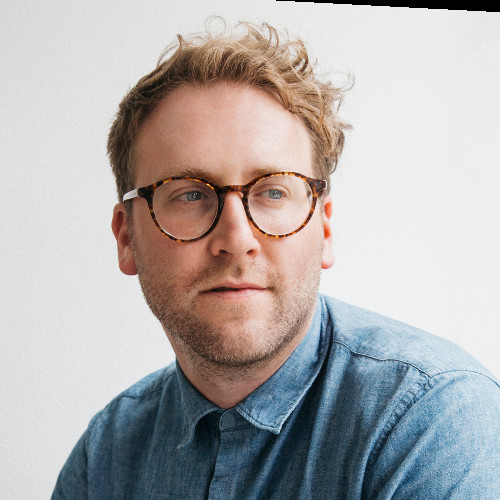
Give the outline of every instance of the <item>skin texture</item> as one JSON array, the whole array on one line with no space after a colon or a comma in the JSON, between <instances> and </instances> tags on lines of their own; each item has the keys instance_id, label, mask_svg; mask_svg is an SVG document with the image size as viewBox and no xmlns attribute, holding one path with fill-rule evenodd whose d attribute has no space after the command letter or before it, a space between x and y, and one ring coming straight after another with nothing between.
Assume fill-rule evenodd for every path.
<instances>
[{"instance_id":1,"label":"skin texture","mask_svg":"<svg viewBox=\"0 0 500 500\"><path fill-rule=\"evenodd\" d=\"M208 399L225 408L234 406L274 373L305 336L313 316L321 269L333 265L332 241L330 229L331 201L326 197L322 208L318 206L309 224L295 235L281 239L268 238L254 229L247 220L239 193L227 193L220 221L212 232L199 241L184 243L175 242L161 234L152 222L145 199L133 199L132 231L128 230L124 204L115 205L112 226L117 241L120 270L128 275L138 274L147 303L163 326L184 372L193 385ZM221 82L208 86L184 86L169 94L142 126L134 152L136 171L135 188L172 176L191 175L204 178L219 185L246 184L261 173L272 171L296 171L313 178L311 143L307 130L299 118L289 112L271 95L261 89Z\"/></svg>"}]
</instances>

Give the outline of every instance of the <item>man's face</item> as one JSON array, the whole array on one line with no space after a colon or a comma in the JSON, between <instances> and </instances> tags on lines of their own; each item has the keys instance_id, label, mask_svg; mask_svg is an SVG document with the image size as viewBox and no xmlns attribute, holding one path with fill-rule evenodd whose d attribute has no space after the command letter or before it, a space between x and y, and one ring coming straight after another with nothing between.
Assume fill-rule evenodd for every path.
<instances>
[{"instance_id":1,"label":"man's face","mask_svg":"<svg viewBox=\"0 0 500 500\"><path fill-rule=\"evenodd\" d=\"M274 356L297 345L307 330L312 317L319 283L321 267L330 267L333 262L328 222L331 206L327 198L324 212L319 205L308 225L295 235L280 239L267 238L252 227L246 217L240 194L233 192L225 195L224 208L216 228L201 240L184 243L173 241L162 234L152 221L145 199L134 199L132 241L127 240L124 205L115 206L113 226L118 241L120 268L127 274L138 274L147 303L162 324L176 353L227 366L245 366ZM209 86L184 86L169 94L142 126L134 152L136 175L135 188L169 177L187 175L206 179L218 185L246 184L262 173L277 171L295 171L314 178L310 139L304 124L264 90L228 83L219 83Z\"/></svg>"}]
</instances>

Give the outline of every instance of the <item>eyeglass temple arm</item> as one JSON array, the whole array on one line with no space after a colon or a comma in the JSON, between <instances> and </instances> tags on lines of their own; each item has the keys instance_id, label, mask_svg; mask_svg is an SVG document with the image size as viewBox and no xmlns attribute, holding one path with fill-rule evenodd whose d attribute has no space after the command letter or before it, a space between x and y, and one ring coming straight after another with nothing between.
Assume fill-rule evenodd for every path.
<instances>
[{"instance_id":1,"label":"eyeglass temple arm","mask_svg":"<svg viewBox=\"0 0 500 500\"><path fill-rule=\"evenodd\" d=\"M246 190L246 186L238 185L226 185L228 186L217 187L216 191L218 195L222 195L230 191L242 192L243 194ZM313 185L319 195L324 191L326 191L328 186L328 181L326 180L312 179L308 178L308 182ZM145 188L137 188L124 194L123 198L123 202L138 197L143 197L148 198L144 196L144 193Z\"/></svg>"},{"instance_id":2,"label":"eyeglass temple arm","mask_svg":"<svg viewBox=\"0 0 500 500\"><path fill-rule=\"evenodd\" d=\"M133 189L135 190L132 190L123 195L123 202L134 198L139 197L138 189Z\"/></svg>"},{"instance_id":3,"label":"eyeglass temple arm","mask_svg":"<svg viewBox=\"0 0 500 500\"><path fill-rule=\"evenodd\" d=\"M146 199L146 201L150 202L152 198L154 191L155 184L151 186L141 187L130 191L124 194L123 198L123 202L132 199L139 197Z\"/></svg>"}]
</instances>

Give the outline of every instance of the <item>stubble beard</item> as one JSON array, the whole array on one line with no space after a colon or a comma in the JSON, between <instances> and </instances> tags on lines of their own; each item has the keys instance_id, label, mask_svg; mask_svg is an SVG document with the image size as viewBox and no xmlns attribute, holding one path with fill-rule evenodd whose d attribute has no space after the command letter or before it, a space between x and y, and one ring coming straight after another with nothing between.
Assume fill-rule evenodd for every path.
<instances>
[{"instance_id":1,"label":"stubble beard","mask_svg":"<svg viewBox=\"0 0 500 500\"><path fill-rule=\"evenodd\" d=\"M213 368L230 369L241 372L273 358L307 328L313 314L320 282L321 254L319 248L300 269L288 272L286 278L272 268L253 265L247 268L224 261L214 261L209 268L183 275L182 290L194 290L193 295L179 294L177 279L169 276L168 269L157 273L147 261L135 255L139 279L146 302L163 327L173 344L177 344L192 360L203 363ZM204 289L202 284L257 275L266 278L267 292L271 294L271 304L267 314L258 314L253 310L240 305L229 306L224 312L232 317L230 327L224 318L218 323L216 309L208 320L197 314L197 291ZM252 319L246 316L247 311Z\"/></svg>"}]
</instances>

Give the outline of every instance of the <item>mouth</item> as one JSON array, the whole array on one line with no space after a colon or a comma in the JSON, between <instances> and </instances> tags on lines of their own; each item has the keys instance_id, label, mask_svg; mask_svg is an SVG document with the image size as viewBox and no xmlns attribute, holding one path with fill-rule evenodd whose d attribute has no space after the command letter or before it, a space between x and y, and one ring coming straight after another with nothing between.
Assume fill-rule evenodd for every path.
<instances>
[{"instance_id":1,"label":"mouth","mask_svg":"<svg viewBox=\"0 0 500 500\"><path fill-rule=\"evenodd\" d=\"M202 294L209 294L229 299L244 298L254 296L266 291L268 288L252 283L221 283L202 291Z\"/></svg>"}]
</instances>

